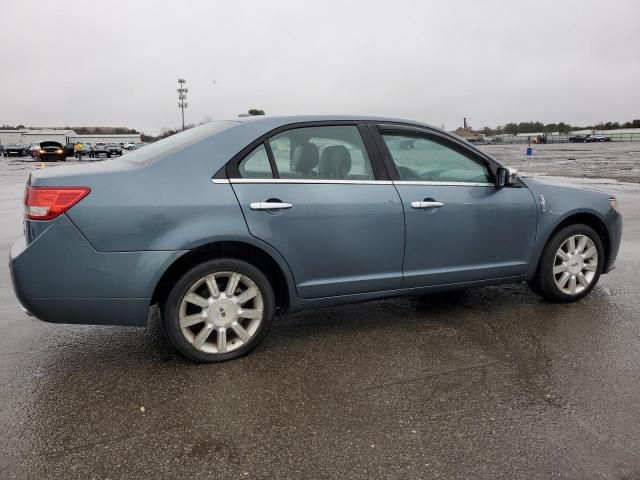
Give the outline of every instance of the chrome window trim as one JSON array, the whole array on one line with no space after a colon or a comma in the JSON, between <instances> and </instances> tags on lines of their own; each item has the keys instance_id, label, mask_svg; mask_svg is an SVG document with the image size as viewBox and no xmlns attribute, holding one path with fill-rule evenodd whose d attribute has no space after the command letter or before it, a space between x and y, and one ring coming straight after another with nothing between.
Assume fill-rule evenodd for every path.
<instances>
[{"instance_id":1,"label":"chrome window trim","mask_svg":"<svg viewBox=\"0 0 640 480\"><path fill-rule=\"evenodd\" d=\"M320 179L255 179L245 178L215 179L211 179L214 184L344 184L367 185L397 185L420 186L461 186L484 187L495 187L495 183L481 182L455 182L451 181L447 182L429 181L411 181L371 180L342 180Z\"/></svg>"},{"instance_id":2,"label":"chrome window trim","mask_svg":"<svg viewBox=\"0 0 640 480\"><path fill-rule=\"evenodd\" d=\"M367 185L393 185L393 182L389 180L342 180L320 179L257 179L243 178L217 179L213 178L211 182L222 184L303 184L344 184Z\"/></svg>"},{"instance_id":3,"label":"chrome window trim","mask_svg":"<svg viewBox=\"0 0 640 480\"><path fill-rule=\"evenodd\" d=\"M405 185L428 186L462 186L485 187L495 187L495 183L479 182L457 182L451 181L447 182L431 181L403 181L401 180L392 182L396 185Z\"/></svg>"}]
</instances>

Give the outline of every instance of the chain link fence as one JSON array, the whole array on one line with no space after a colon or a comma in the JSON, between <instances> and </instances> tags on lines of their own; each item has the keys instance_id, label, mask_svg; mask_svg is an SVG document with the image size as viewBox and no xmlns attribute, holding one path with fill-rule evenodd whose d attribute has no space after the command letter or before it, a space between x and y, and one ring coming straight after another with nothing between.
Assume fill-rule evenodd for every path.
<instances>
[{"instance_id":1,"label":"chain link fence","mask_svg":"<svg viewBox=\"0 0 640 480\"><path fill-rule=\"evenodd\" d=\"M528 144L530 140L532 144L537 143L557 144L558 143L590 143L595 141L593 140L585 142L583 140L586 135L567 134L552 134L540 135L532 134L531 136L517 135L503 135L493 138L489 143L496 144ZM593 135L591 137L608 137L610 142L640 142L640 132L624 132L608 133L604 132Z\"/></svg>"}]
</instances>

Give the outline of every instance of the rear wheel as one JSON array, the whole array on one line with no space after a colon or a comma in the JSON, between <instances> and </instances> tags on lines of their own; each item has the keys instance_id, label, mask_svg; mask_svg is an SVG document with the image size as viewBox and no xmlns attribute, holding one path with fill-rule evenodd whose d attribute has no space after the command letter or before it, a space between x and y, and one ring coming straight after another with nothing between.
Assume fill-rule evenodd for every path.
<instances>
[{"instance_id":1,"label":"rear wheel","mask_svg":"<svg viewBox=\"0 0 640 480\"><path fill-rule=\"evenodd\" d=\"M189 359L199 362L214 362L234 359L247 354L259 344L266 334L273 320L275 309L275 299L273 290L266 276L254 266L244 261L229 258L208 261L191 269L181 277L170 292L164 309L163 322L167 337L179 352Z\"/></svg>"},{"instance_id":2,"label":"rear wheel","mask_svg":"<svg viewBox=\"0 0 640 480\"><path fill-rule=\"evenodd\" d=\"M598 282L603 267L604 253L601 238L594 229L586 225L576 224L564 228L555 234L548 242L543 252L535 277L529 283L533 291L548 300L556 302L570 302L578 300L588 295Z\"/></svg>"}]
</instances>

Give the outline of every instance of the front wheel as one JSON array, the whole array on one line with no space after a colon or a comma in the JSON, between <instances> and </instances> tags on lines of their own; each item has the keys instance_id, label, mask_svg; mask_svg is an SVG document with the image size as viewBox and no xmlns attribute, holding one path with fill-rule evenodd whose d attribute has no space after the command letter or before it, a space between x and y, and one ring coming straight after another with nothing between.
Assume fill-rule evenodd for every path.
<instances>
[{"instance_id":1,"label":"front wheel","mask_svg":"<svg viewBox=\"0 0 640 480\"><path fill-rule=\"evenodd\" d=\"M604 259L604 251L601 238L593 228L582 224L576 224L564 228L555 234L549 241L543 251L536 275L529 283L533 291L548 300L563 303L576 301L588 295L597 283L602 271Z\"/></svg>"},{"instance_id":2,"label":"front wheel","mask_svg":"<svg viewBox=\"0 0 640 480\"><path fill-rule=\"evenodd\" d=\"M257 346L265 336L273 320L275 309L275 298L271 284L265 275L258 269L249 263L235 259L228 258L208 261L191 269L179 279L169 294L164 310L163 323L167 336L176 349L187 358L199 362L215 362L233 359L247 354Z\"/></svg>"}]
</instances>

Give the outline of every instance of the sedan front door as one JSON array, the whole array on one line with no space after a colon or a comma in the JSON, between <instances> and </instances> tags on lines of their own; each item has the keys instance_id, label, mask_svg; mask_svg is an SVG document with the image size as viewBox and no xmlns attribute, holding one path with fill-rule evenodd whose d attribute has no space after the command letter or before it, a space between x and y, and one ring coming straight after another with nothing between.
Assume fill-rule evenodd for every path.
<instances>
[{"instance_id":1,"label":"sedan front door","mask_svg":"<svg viewBox=\"0 0 640 480\"><path fill-rule=\"evenodd\" d=\"M396 177L394 181L403 203L406 225L406 244L403 287L407 288L469 282L519 276L528 270L535 241L537 216L537 205L531 192L523 185L501 188L496 188L492 171L486 159L455 141L436 133L381 127L377 138L392 174Z\"/></svg>"}]
</instances>

